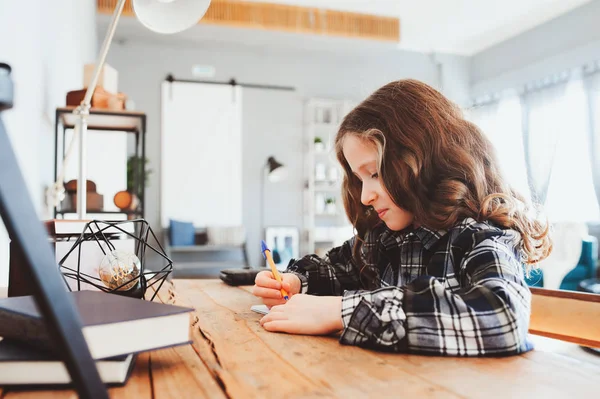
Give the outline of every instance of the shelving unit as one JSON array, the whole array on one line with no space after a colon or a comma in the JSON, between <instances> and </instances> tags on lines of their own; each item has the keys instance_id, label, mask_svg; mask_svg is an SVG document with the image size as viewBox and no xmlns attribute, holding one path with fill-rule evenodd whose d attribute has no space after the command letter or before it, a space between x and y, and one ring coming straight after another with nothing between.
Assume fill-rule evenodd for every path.
<instances>
[{"instance_id":1,"label":"shelving unit","mask_svg":"<svg viewBox=\"0 0 600 399\"><path fill-rule=\"evenodd\" d=\"M174 277L183 278L214 277L221 269L236 268L248 268L249 264L247 252L246 243L244 242L238 245L232 244L209 244L206 228L195 228L194 239L195 245L183 246L176 246L170 244L170 236L168 227L164 232L163 238L165 251L167 255L173 262L174 267L173 274Z\"/></svg>"},{"instance_id":2,"label":"shelving unit","mask_svg":"<svg viewBox=\"0 0 600 399\"><path fill-rule=\"evenodd\" d=\"M88 134L102 134L102 132L122 132L126 134L132 134L135 136L134 155L139 158L145 159L146 113L134 111L118 111L100 110L91 108L88 118ZM78 119L73 113L74 107L61 107L56 109L55 116L54 177L54 182L58 177L58 168L65 156L66 148L66 131L74 129ZM142 161L134 174L133 185L135 194L139 200L139 206L134 210L96 210L86 212L92 218L96 215L111 215L129 218L134 217L144 218L144 199L146 170ZM67 218L76 213L76 209L62 209L54 206L54 218ZM103 193L105 201L111 201L116 193ZM127 165L123 164L123 173L127 172ZM75 158L71 158L70 162L76 162ZM107 160L110 160L110 154L107 154Z\"/></svg>"},{"instance_id":3,"label":"shelving unit","mask_svg":"<svg viewBox=\"0 0 600 399\"><path fill-rule=\"evenodd\" d=\"M352 237L353 229L346 216L343 205L341 194L341 186L343 171L336 158L334 146L334 141L339 126L343 118L351 109L353 105L350 101L326 99L309 99L305 105L305 146L304 150L305 158L304 221L305 231L302 238L303 253L315 253L321 256L333 247Z\"/></svg>"}]
</instances>

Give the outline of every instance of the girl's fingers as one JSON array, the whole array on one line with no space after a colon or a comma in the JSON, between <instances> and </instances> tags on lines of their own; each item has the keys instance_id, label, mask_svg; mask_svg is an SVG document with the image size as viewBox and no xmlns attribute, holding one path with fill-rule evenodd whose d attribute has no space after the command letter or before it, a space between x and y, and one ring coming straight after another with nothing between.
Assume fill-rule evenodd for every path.
<instances>
[{"instance_id":1,"label":"girl's fingers","mask_svg":"<svg viewBox=\"0 0 600 399\"><path fill-rule=\"evenodd\" d=\"M284 306L285 300L283 304L273 306L270 310L270 313L279 313L284 312Z\"/></svg>"},{"instance_id":2,"label":"girl's fingers","mask_svg":"<svg viewBox=\"0 0 600 399\"><path fill-rule=\"evenodd\" d=\"M280 305L286 302L282 299L269 299L263 298L263 303L270 309L274 306Z\"/></svg>"},{"instance_id":3,"label":"girl's fingers","mask_svg":"<svg viewBox=\"0 0 600 399\"><path fill-rule=\"evenodd\" d=\"M276 313L271 313L270 311L270 313L266 315L261 318L260 323L262 325L264 325L264 323L271 322L277 320L287 320L287 316L283 313L280 312Z\"/></svg>"},{"instance_id":4,"label":"girl's fingers","mask_svg":"<svg viewBox=\"0 0 600 399\"><path fill-rule=\"evenodd\" d=\"M261 287L257 285L256 284L253 288L253 295L264 298L278 299L282 298L280 290L274 289Z\"/></svg>"},{"instance_id":5,"label":"girl's fingers","mask_svg":"<svg viewBox=\"0 0 600 399\"><path fill-rule=\"evenodd\" d=\"M274 278L271 272L268 272L265 271L258 273L255 279L255 284L262 287L275 289L279 289L281 288L281 284Z\"/></svg>"},{"instance_id":6,"label":"girl's fingers","mask_svg":"<svg viewBox=\"0 0 600 399\"><path fill-rule=\"evenodd\" d=\"M288 332L290 329L290 325L291 325L290 321L286 320L274 320L276 321L271 321L263 323L262 326L264 329L270 332Z\"/></svg>"}]
</instances>

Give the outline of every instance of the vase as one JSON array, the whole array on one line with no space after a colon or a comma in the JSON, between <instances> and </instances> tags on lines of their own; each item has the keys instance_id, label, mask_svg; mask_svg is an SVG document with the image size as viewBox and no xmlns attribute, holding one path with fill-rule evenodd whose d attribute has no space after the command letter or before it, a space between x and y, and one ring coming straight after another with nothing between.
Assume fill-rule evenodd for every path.
<instances>
[{"instance_id":1,"label":"vase","mask_svg":"<svg viewBox=\"0 0 600 399\"><path fill-rule=\"evenodd\" d=\"M319 163L315 165L315 180L318 181L322 181L326 180L326 166L323 164Z\"/></svg>"},{"instance_id":2,"label":"vase","mask_svg":"<svg viewBox=\"0 0 600 399\"><path fill-rule=\"evenodd\" d=\"M129 191L120 191L115 194L113 201L115 205L118 208L123 211L135 211L139 205L139 200L137 196Z\"/></svg>"}]
</instances>

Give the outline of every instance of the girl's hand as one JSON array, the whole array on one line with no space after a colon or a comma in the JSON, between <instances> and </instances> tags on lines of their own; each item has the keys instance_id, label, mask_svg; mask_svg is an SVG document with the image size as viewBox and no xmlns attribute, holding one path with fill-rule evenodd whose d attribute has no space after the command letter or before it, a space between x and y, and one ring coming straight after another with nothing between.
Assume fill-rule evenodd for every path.
<instances>
[{"instance_id":1,"label":"girl's hand","mask_svg":"<svg viewBox=\"0 0 600 399\"><path fill-rule=\"evenodd\" d=\"M274 277L271 271L260 271L255 278L255 284L252 292L254 295L262 298L265 305L270 308L273 306L282 304L286 302L283 298L280 291L282 285ZM287 292L290 299L294 295L299 293L301 288L301 282L297 275L290 273L282 273L281 276L283 284L283 289Z\"/></svg>"},{"instance_id":2,"label":"girl's hand","mask_svg":"<svg viewBox=\"0 0 600 399\"><path fill-rule=\"evenodd\" d=\"M324 297L300 294L295 296L282 305L273 306L270 310L269 314L265 315L260 321L261 325L268 331L310 335L325 335L333 333L343 329L343 324L341 314L341 307L342 297Z\"/></svg>"}]
</instances>

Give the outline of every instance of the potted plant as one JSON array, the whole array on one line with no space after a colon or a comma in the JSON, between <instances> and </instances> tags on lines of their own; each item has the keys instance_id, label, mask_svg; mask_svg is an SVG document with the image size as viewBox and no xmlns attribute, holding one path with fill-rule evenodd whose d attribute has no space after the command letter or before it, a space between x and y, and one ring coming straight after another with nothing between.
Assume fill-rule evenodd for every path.
<instances>
[{"instance_id":1,"label":"potted plant","mask_svg":"<svg viewBox=\"0 0 600 399\"><path fill-rule=\"evenodd\" d=\"M314 144L316 153L317 152L322 152L325 150L325 146L321 138L317 136L314 139Z\"/></svg>"},{"instance_id":2,"label":"potted plant","mask_svg":"<svg viewBox=\"0 0 600 399\"><path fill-rule=\"evenodd\" d=\"M136 180L138 181L136 174L150 162L146 157L142 162L142 158L132 154L127 161L127 190L117 192L114 197L114 202L117 207L122 210L127 210L131 211L136 210L139 205L139 191L140 187L135 187ZM150 175L152 171L149 169L145 169L145 177L144 186L146 186Z\"/></svg>"},{"instance_id":3,"label":"potted plant","mask_svg":"<svg viewBox=\"0 0 600 399\"><path fill-rule=\"evenodd\" d=\"M141 157L133 155L128 158L127 165L127 191L134 193L136 192L134 185L136 178L135 173L145 167L145 176L144 185L147 186L149 178L153 170L146 168L149 161L147 158L144 158L143 163Z\"/></svg>"},{"instance_id":4,"label":"potted plant","mask_svg":"<svg viewBox=\"0 0 600 399\"><path fill-rule=\"evenodd\" d=\"M330 214L335 214L336 212L336 205L335 203L336 201L334 197L328 197L325 202L326 202L326 212Z\"/></svg>"}]
</instances>

